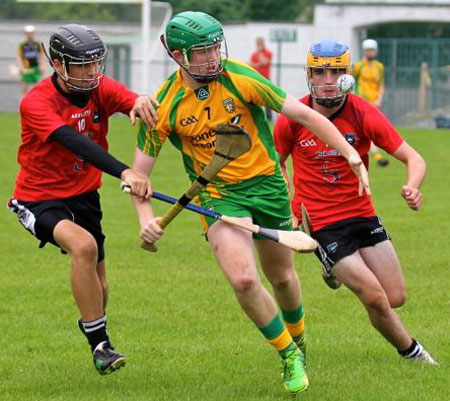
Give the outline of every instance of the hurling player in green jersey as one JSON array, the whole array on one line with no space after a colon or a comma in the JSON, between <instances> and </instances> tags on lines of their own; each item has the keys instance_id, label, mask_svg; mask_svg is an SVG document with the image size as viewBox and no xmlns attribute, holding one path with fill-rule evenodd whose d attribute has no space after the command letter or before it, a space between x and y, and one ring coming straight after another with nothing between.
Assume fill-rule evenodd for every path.
<instances>
[{"instance_id":1,"label":"hurling player in green jersey","mask_svg":"<svg viewBox=\"0 0 450 401\"><path fill-rule=\"evenodd\" d=\"M17 61L20 69L22 85L22 93L24 94L35 84L41 80L44 72L45 58L43 50L40 43L34 38L35 28L33 25L26 25L24 28L24 32L26 39L22 41L19 45L17 53Z\"/></svg>"},{"instance_id":2,"label":"hurling player in green jersey","mask_svg":"<svg viewBox=\"0 0 450 401\"><path fill-rule=\"evenodd\" d=\"M157 93L159 103L157 127L153 129L141 124L133 168L142 173L150 174L161 147L167 138L180 150L189 180L195 180L214 153L215 138L214 125L229 122L245 127L252 139L252 149L226 166L198 197L199 203L216 211L270 228L281 230L292 230L291 212L286 181L282 177L271 131L263 107L270 108L306 125L322 139L344 156L361 180L361 187L368 191L367 172L358 154L327 119L301 103L245 64L235 60L228 59L222 26L219 21L206 13L189 11L175 15L167 25L163 42L169 54L181 67L163 83ZM206 235L217 262L230 284L241 307L265 338L280 353L283 369L283 385L288 393L296 394L307 389L309 385L305 369L304 315L299 280L295 270L291 250L277 243L262 239L234 226L204 219L204 226ZM163 233L149 203L133 199L141 226L141 238L148 242L155 243ZM254 248L258 256L263 271L272 286L274 296L264 287L258 274Z\"/></svg>"}]
</instances>

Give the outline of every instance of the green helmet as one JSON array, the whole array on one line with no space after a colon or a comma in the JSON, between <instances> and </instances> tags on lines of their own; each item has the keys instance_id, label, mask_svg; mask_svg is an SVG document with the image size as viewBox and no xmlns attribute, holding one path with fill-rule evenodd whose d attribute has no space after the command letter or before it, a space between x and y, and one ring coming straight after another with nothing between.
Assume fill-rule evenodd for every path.
<instances>
[{"instance_id":1,"label":"green helmet","mask_svg":"<svg viewBox=\"0 0 450 401\"><path fill-rule=\"evenodd\" d=\"M175 15L169 22L166 28L166 41L168 48L172 51L176 49L188 51L195 47L207 46L215 44L223 41L224 37L223 31L221 23L211 16L202 12L187 11Z\"/></svg>"},{"instance_id":2,"label":"green helmet","mask_svg":"<svg viewBox=\"0 0 450 401\"><path fill-rule=\"evenodd\" d=\"M168 22L165 32L165 44L170 56L173 58L173 50L180 50L185 60L184 64L179 63L185 70L199 82L209 82L215 79L223 69L223 65L226 58L221 58L220 63L220 71L213 74L197 74L188 68L193 66L190 62L192 51L199 48L206 48L218 44L220 45L224 40L224 35L221 23L213 17L203 12L187 11L176 15Z\"/></svg>"}]
</instances>

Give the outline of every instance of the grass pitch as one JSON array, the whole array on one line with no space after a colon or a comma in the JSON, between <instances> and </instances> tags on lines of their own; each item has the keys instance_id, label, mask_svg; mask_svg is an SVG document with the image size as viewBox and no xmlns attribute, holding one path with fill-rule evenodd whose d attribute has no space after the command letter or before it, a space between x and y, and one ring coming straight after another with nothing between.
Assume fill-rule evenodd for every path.
<instances>
[{"instance_id":1,"label":"grass pitch","mask_svg":"<svg viewBox=\"0 0 450 401\"><path fill-rule=\"evenodd\" d=\"M240 310L230 288L215 263L208 246L202 237L198 216L185 211L169 226L156 254L149 254L139 248L138 225L130 200L119 191L119 180L105 175L101 191L104 214L103 226L107 236L106 249L110 294L108 325L112 340L119 351L126 353L131 362L125 369L103 378L95 372L87 343L76 327L78 312L71 295L69 280L69 259L52 246L37 250L38 242L18 224L14 215L4 209L0 214L1 227L0 236L0 400L196 400L280 400L289 398L281 391L280 364L276 354ZM399 195L405 176L405 168L393 159L387 169L371 167L371 184L376 208L391 236L404 267L409 295L407 303L399 312L407 327L442 364L439 368L401 361L393 348L370 326L365 312L354 295L344 288L334 292L321 283L319 262L311 255L296 255L296 266L302 282L307 319L309 391L299 397L306 400L445 400L450 398L448 379L450 375L449 321L450 303L448 274L450 255L449 241L450 131L399 129L407 141L422 153L428 164L428 175L424 188L424 208L419 213L409 210ZM16 151L20 139L18 114L0 115L0 187L1 201L5 202L12 193L17 170ZM154 189L175 196L180 195L188 184L178 152L168 143L163 150L153 176ZM113 118L109 138L112 153L122 160L131 163L135 144L135 131L124 118ZM158 213L163 213L169 206L153 201Z\"/></svg>"}]
</instances>

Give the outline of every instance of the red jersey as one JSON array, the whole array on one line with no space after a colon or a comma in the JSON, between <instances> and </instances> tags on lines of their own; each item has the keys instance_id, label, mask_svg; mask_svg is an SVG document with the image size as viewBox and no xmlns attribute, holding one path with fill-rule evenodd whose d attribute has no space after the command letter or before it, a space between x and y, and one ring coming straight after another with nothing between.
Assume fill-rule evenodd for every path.
<instances>
[{"instance_id":1,"label":"red jersey","mask_svg":"<svg viewBox=\"0 0 450 401\"><path fill-rule=\"evenodd\" d=\"M268 59L269 63L265 66L260 66L262 67L255 68L259 73L268 79L270 79L270 73L271 65L272 53L269 49L264 49L263 52L264 57ZM260 56L260 52L255 51L251 56L251 62L257 64L259 63Z\"/></svg>"},{"instance_id":2,"label":"red jersey","mask_svg":"<svg viewBox=\"0 0 450 401\"><path fill-rule=\"evenodd\" d=\"M107 150L108 146L106 138L108 130L108 117L117 111L128 114L131 110L138 95L127 89L125 85L105 76L101 79L99 86L92 91L86 105L80 108L70 102L55 86L51 77L46 78L36 85L23 99L20 106L21 118L21 130L22 142L18 151L18 160L20 168L15 187L14 198L25 201L39 201L66 198L78 195L98 189L101 185L101 171L92 166L63 146L49 138L54 131L63 126L69 125L82 135L87 137Z\"/></svg>"},{"instance_id":3,"label":"red jersey","mask_svg":"<svg viewBox=\"0 0 450 401\"><path fill-rule=\"evenodd\" d=\"M283 156L293 156L295 195L293 201L293 212L301 221L301 203L305 204L310 216L313 230L318 230L334 222L354 217L369 217L376 216L370 197L365 194L358 196L358 179L351 169L346 160L340 153L327 145L306 128L280 114L275 126L275 142L277 151ZM368 153L371 141L389 153L395 152L404 141L387 119L377 108L358 96L349 93L345 100L345 104L333 115L328 117L349 143L357 150L365 165L368 169ZM311 107L313 98L309 95L299 101Z\"/></svg>"}]
</instances>

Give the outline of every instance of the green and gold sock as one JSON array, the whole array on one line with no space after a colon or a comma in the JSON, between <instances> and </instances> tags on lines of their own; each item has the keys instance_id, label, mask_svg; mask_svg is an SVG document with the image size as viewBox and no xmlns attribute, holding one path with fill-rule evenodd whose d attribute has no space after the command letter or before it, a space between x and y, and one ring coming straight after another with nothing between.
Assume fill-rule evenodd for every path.
<instances>
[{"instance_id":1,"label":"green and gold sock","mask_svg":"<svg viewBox=\"0 0 450 401\"><path fill-rule=\"evenodd\" d=\"M266 339L268 343L272 345L278 352L281 357L284 357L289 351L294 351L297 347L292 338L288 330L282 320L278 313L269 325L259 329Z\"/></svg>"},{"instance_id":2,"label":"green and gold sock","mask_svg":"<svg viewBox=\"0 0 450 401\"><path fill-rule=\"evenodd\" d=\"M283 319L285 322L287 328L297 346L303 351L305 347L305 340L304 336L305 326L305 314L302 304L297 309L289 311L282 309L281 308Z\"/></svg>"}]
</instances>

